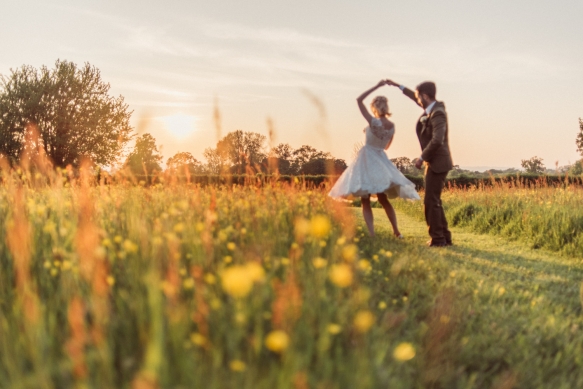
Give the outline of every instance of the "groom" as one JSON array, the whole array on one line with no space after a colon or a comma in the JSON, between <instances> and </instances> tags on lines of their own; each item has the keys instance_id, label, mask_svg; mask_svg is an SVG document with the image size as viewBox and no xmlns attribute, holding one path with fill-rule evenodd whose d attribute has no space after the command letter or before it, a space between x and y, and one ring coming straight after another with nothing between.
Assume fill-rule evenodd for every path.
<instances>
[{"instance_id":1,"label":"groom","mask_svg":"<svg viewBox=\"0 0 583 389\"><path fill-rule=\"evenodd\" d=\"M448 224L442 206L441 195L448 172L453 166L448 140L448 127L447 116L443 102L436 101L436 85L432 82L424 82L418 85L415 92L390 80L386 80L387 85L398 86L404 94L424 109L424 113L417 122L416 131L422 149L422 153L415 165L419 170L423 163L426 162L425 179L425 196L424 200L425 216L431 239L427 244L432 247L442 247L452 245L451 233L448 228Z\"/></svg>"}]
</instances>

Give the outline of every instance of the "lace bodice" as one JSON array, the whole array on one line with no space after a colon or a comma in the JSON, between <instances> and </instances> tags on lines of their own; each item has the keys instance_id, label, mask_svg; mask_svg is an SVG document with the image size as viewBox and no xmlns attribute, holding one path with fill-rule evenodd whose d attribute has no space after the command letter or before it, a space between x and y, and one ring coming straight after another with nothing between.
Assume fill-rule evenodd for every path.
<instances>
[{"instance_id":1,"label":"lace bodice","mask_svg":"<svg viewBox=\"0 0 583 389\"><path fill-rule=\"evenodd\" d=\"M391 129L386 129L383 125L382 121L377 118L373 118L369 126L365 128L366 139L365 144L378 148L385 149L388 144L392 139L394 135L395 131L394 125Z\"/></svg>"}]
</instances>

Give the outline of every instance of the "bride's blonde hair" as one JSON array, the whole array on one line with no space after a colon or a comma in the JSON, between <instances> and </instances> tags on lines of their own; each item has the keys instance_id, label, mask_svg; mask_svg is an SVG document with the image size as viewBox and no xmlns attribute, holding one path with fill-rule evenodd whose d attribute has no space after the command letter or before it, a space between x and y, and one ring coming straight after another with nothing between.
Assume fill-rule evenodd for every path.
<instances>
[{"instance_id":1,"label":"bride's blonde hair","mask_svg":"<svg viewBox=\"0 0 583 389\"><path fill-rule=\"evenodd\" d=\"M389 111L388 102L387 98L383 96L377 96L372 100L371 105L371 109L373 113L377 118L383 117L389 117L392 115Z\"/></svg>"}]
</instances>

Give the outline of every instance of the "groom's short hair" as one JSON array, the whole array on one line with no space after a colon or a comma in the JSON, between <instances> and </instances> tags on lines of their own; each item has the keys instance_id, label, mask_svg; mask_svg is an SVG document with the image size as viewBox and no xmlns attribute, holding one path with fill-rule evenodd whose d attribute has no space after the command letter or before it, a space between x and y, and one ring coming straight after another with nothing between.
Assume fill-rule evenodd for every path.
<instances>
[{"instance_id":1,"label":"groom's short hair","mask_svg":"<svg viewBox=\"0 0 583 389\"><path fill-rule=\"evenodd\" d=\"M416 89L420 95L421 93L425 94L430 98L434 100L436 95L436 86L434 82L427 81L417 85Z\"/></svg>"}]
</instances>

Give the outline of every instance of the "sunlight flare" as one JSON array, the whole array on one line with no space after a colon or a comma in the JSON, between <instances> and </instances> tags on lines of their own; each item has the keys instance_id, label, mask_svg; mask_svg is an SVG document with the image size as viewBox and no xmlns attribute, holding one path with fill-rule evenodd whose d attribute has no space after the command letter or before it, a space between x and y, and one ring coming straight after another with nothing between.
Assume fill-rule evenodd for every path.
<instances>
[{"instance_id":1,"label":"sunlight flare","mask_svg":"<svg viewBox=\"0 0 583 389\"><path fill-rule=\"evenodd\" d=\"M174 137L178 139L184 139L196 132L196 124L197 118L194 116L181 113L172 115L158 118L163 124L166 131Z\"/></svg>"}]
</instances>

